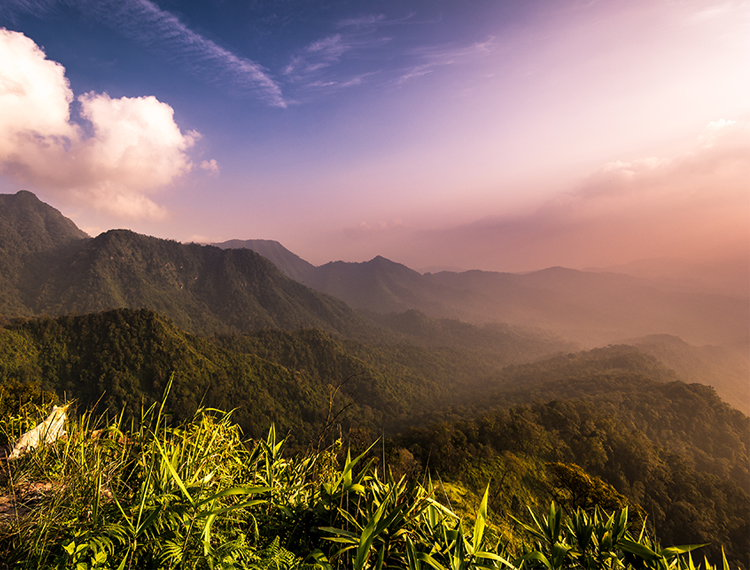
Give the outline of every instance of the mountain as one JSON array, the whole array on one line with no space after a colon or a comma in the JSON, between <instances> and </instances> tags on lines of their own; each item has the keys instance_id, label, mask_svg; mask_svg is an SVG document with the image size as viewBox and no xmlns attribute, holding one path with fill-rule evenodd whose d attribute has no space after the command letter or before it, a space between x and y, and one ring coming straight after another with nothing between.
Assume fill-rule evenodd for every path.
<instances>
[{"instance_id":1,"label":"mountain","mask_svg":"<svg viewBox=\"0 0 750 570\"><path fill-rule=\"evenodd\" d=\"M543 329L589 346L594 346L652 334L668 334L680 337L693 344L723 344L747 346L750 342L750 301L747 296L706 292L677 280L654 280L603 270L582 271L558 267L522 274L481 271L421 273L380 256L358 263L338 261L316 267L302 260L275 242L266 243L262 240L224 242L229 247L246 245L264 255L311 288L341 299L355 309L384 314L417 310L432 317L458 319L474 323L499 323Z\"/></svg>"},{"instance_id":2,"label":"mountain","mask_svg":"<svg viewBox=\"0 0 750 570\"><path fill-rule=\"evenodd\" d=\"M13 195L0 195L0 255L24 256L25 254L51 250L68 243L88 238L87 234L78 228L73 221L65 217L57 210L39 200L32 192L20 191Z\"/></svg>"},{"instance_id":3,"label":"mountain","mask_svg":"<svg viewBox=\"0 0 750 570\"><path fill-rule=\"evenodd\" d=\"M390 261L380 255L369 261L361 263L333 262L317 267L305 282L310 287L338 297L346 301L352 307L382 313L396 313L414 309L439 317L458 317L458 310L453 310L453 305L462 301L462 293L432 282L417 272L403 265Z\"/></svg>"},{"instance_id":4,"label":"mountain","mask_svg":"<svg viewBox=\"0 0 750 570\"><path fill-rule=\"evenodd\" d=\"M244 248L252 250L270 260L283 273L292 279L300 282L305 283L307 278L314 272L315 266L304 260L281 245L278 241L257 239L255 240L236 240L236 239L219 243L209 244L224 249L237 249Z\"/></svg>"},{"instance_id":5,"label":"mountain","mask_svg":"<svg viewBox=\"0 0 750 570\"><path fill-rule=\"evenodd\" d=\"M353 336L373 334L373 327L341 301L315 291L285 276L267 259L247 249L229 249L180 243L137 234L127 230L112 230L90 239L70 221L27 191L11 196L0 196L0 261L3 265L0 299L0 312L5 318L45 314L88 313L122 307L137 308L146 307L162 312L187 331L202 334L235 331L252 331L265 328L293 329L311 327Z\"/></svg>"}]
</instances>

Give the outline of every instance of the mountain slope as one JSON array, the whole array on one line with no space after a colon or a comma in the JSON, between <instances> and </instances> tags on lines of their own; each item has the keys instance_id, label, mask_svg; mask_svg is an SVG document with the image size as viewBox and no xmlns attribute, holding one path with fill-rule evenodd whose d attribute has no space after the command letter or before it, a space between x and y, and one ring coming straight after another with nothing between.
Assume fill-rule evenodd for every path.
<instances>
[{"instance_id":1,"label":"mountain slope","mask_svg":"<svg viewBox=\"0 0 750 570\"><path fill-rule=\"evenodd\" d=\"M90 237L81 230L69 219L63 216L59 211L40 201L32 192L20 191L13 195L0 195L0 250L3 254L22 256L28 253L51 250L70 242L84 239Z\"/></svg>"},{"instance_id":2,"label":"mountain slope","mask_svg":"<svg viewBox=\"0 0 750 570\"><path fill-rule=\"evenodd\" d=\"M347 429L353 426L377 436L383 429L389 433L412 418L446 404L475 379L498 371L497 365L477 359L473 353L453 349L406 346L370 346L310 329L292 331L266 330L247 335L218 335L209 339L186 334L166 318L150 310L119 309L92 314L15 321L0 330L0 382L36 382L89 406L101 398L101 406L115 413L126 407L130 416L137 415L141 405L157 402L172 372L176 375L170 399L179 418L189 418L199 405L236 410L234 418L248 434L260 435L273 420L281 430L292 430L298 443L307 444L325 427L329 413L340 414L335 422Z\"/></svg>"}]
</instances>

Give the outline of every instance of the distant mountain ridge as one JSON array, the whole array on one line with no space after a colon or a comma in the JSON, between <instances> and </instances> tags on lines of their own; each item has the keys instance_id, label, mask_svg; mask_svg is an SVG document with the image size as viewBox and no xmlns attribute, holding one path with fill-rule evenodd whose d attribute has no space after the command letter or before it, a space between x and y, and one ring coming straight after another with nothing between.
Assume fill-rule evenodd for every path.
<instances>
[{"instance_id":1,"label":"distant mountain ridge","mask_svg":"<svg viewBox=\"0 0 750 570\"><path fill-rule=\"evenodd\" d=\"M297 281L304 282L315 269L315 266L304 260L281 245L278 241L258 239L252 240L239 240L236 239L218 243L209 244L224 249L234 249L245 248L254 251L270 260L287 276Z\"/></svg>"},{"instance_id":2,"label":"distant mountain ridge","mask_svg":"<svg viewBox=\"0 0 750 570\"><path fill-rule=\"evenodd\" d=\"M519 326L544 328L576 341L593 346L651 334L672 334L695 344L728 344L746 346L750 341L750 305L746 299L670 288L661 283L614 272L591 272L555 267L523 274L482 271L444 272L422 274L378 255L370 261L358 263L335 261L317 267L304 261L296 266L298 279L309 287L341 299L354 308L385 314L403 312L415 309L433 317L458 319L475 323L501 322ZM293 254L278 243L274 249L256 250L282 268ZM251 241L235 242L255 247Z\"/></svg>"}]
</instances>

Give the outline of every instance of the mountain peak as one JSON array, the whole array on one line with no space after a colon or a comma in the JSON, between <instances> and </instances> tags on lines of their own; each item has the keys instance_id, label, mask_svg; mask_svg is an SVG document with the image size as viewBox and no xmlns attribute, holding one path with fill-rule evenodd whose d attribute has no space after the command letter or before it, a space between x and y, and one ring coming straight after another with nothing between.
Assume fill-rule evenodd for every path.
<instances>
[{"instance_id":1,"label":"mountain peak","mask_svg":"<svg viewBox=\"0 0 750 570\"><path fill-rule=\"evenodd\" d=\"M15 254L21 254L50 250L73 241L89 238L87 234L78 228L73 221L61 214L58 210L39 200L35 194L24 189L14 194L0 194L0 246L6 253Z\"/></svg>"},{"instance_id":2,"label":"mountain peak","mask_svg":"<svg viewBox=\"0 0 750 570\"><path fill-rule=\"evenodd\" d=\"M210 244L223 249L249 249L271 261L283 273L290 278L305 283L315 266L303 259L284 247L280 242L274 240L258 239L241 240L236 239L223 242Z\"/></svg>"}]
</instances>

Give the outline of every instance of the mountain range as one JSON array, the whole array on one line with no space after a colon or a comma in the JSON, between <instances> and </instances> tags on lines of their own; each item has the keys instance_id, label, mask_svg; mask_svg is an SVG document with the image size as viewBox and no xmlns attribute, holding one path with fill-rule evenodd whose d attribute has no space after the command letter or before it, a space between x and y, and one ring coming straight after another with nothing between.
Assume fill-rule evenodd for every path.
<instances>
[{"instance_id":1,"label":"mountain range","mask_svg":"<svg viewBox=\"0 0 750 570\"><path fill-rule=\"evenodd\" d=\"M551 500L569 500L562 477L576 472L583 481L602 481L649 518L659 537L673 543L711 543L707 555L719 561L723 544L734 567L748 568L748 447L750 399L746 299L608 271L580 271L556 267L525 274L479 271L422 273L379 256L366 263L331 262L317 268L272 240L232 241L216 245L183 244L117 229L90 238L65 217L29 192L0 196L0 399L6 420L21 412L21 394L35 394L48 403L64 397L104 415L138 423L141 410L162 400L166 386L171 386L164 413L174 422L188 420L200 409L226 409L246 436L261 438L273 422L294 451L340 444L358 453L382 435L380 454L398 469L430 473L479 493L493 480L492 510L517 513L521 499L538 506Z\"/></svg>"},{"instance_id":2,"label":"mountain range","mask_svg":"<svg viewBox=\"0 0 750 570\"><path fill-rule=\"evenodd\" d=\"M380 345L394 343L473 350L479 359L500 364L527 362L559 352L656 335L679 337L686 346L643 344L643 351L659 351L679 368L681 362L699 362L683 373L692 380L714 385L722 397L747 411L750 395L747 385L748 300L724 295L670 290L663 284L613 272L588 272L556 267L525 274L480 271L421 273L379 256L365 263L333 262L317 267L270 240L229 241L215 246L182 243L145 236L126 230L111 230L91 239L71 221L29 192L0 195L0 317L7 319L43 315L84 314L119 308L148 308L163 314L188 333L205 335L313 328L348 339Z\"/></svg>"},{"instance_id":3,"label":"mountain range","mask_svg":"<svg viewBox=\"0 0 750 570\"><path fill-rule=\"evenodd\" d=\"M558 267L522 274L481 271L422 273L379 256L367 262L355 263L336 261L316 267L287 250L277 242L265 240L233 240L216 245L223 248L248 248L266 256L289 276L316 290L342 299L353 308L384 314L416 309L431 316L453 318L475 323L497 322L544 329L589 346L594 346L652 334L670 334L695 344L725 344L745 348L749 341L750 304L746 298L670 288L663 283L613 272L583 271Z\"/></svg>"}]
</instances>

